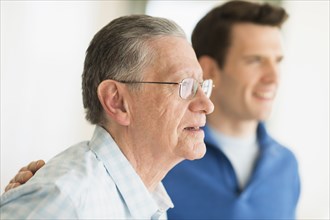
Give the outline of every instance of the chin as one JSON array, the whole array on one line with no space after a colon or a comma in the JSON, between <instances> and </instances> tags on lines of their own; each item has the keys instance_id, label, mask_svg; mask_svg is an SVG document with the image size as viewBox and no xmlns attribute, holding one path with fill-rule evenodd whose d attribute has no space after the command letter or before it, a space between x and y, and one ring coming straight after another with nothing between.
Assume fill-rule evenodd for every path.
<instances>
[{"instance_id":1,"label":"chin","mask_svg":"<svg viewBox=\"0 0 330 220\"><path fill-rule=\"evenodd\" d=\"M266 120L270 117L271 113L271 108L264 108L262 109L257 109L253 111L255 112L251 112L252 114L251 116L255 119L260 121L261 119L261 121Z\"/></svg>"},{"instance_id":2,"label":"chin","mask_svg":"<svg viewBox=\"0 0 330 220\"><path fill-rule=\"evenodd\" d=\"M260 113L258 117L259 121L264 121L268 119L269 119L270 115L271 115L270 111L265 112L267 111Z\"/></svg>"},{"instance_id":3,"label":"chin","mask_svg":"<svg viewBox=\"0 0 330 220\"><path fill-rule=\"evenodd\" d=\"M204 142L200 143L195 145L194 146L188 154L186 158L188 160L193 160L200 159L205 156L206 151L206 147Z\"/></svg>"}]
</instances>

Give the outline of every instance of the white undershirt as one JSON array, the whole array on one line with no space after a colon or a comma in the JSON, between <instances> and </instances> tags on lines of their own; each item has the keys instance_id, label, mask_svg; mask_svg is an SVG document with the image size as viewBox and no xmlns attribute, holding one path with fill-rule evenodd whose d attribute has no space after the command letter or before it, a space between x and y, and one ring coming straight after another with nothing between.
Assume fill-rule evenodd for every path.
<instances>
[{"instance_id":1,"label":"white undershirt","mask_svg":"<svg viewBox=\"0 0 330 220\"><path fill-rule=\"evenodd\" d=\"M259 149L256 134L255 132L254 135L248 137L240 138L227 136L209 127L212 136L216 141L218 146L228 158L234 168L240 189L244 189L244 188L249 180L254 168L257 159L259 154Z\"/></svg>"}]
</instances>

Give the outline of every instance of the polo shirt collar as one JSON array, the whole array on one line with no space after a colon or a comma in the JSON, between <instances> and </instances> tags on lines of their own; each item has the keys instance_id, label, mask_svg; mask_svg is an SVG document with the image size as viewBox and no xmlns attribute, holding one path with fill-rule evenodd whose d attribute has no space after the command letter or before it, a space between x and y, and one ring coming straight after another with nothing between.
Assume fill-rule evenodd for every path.
<instances>
[{"instance_id":1,"label":"polo shirt collar","mask_svg":"<svg viewBox=\"0 0 330 220\"><path fill-rule=\"evenodd\" d=\"M268 134L266 129L265 126L264 122L260 122L258 123L257 132L257 139L260 145L263 146L267 145L271 142L273 141ZM212 135L212 132L209 130L212 129L207 126L209 125L207 125L203 127L203 128L205 135L204 141L210 145L214 146L218 146L217 141Z\"/></svg>"}]
</instances>

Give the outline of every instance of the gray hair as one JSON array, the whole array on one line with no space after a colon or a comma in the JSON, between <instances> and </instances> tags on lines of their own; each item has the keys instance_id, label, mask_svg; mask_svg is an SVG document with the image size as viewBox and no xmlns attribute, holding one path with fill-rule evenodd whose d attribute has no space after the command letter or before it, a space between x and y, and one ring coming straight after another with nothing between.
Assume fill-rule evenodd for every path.
<instances>
[{"instance_id":1,"label":"gray hair","mask_svg":"<svg viewBox=\"0 0 330 220\"><path fill-rule=\"evenodd\" d=\"M152 63L157 52L147 45L152 40L164 36L174 36L186 38L184 31L174 22L164 18L154 17L146 15L133 15L120 17L112 21L100 30L93 38L87 50L82 77L82 88L83 102L86 113L86 119L93 124L102 124L104 121L103 110L97 95L97 87L103 80L110 79L119 81L123 80L128 81L138 81L143 79L143 71L146 66Z\"/></svg>"}]
</instances>

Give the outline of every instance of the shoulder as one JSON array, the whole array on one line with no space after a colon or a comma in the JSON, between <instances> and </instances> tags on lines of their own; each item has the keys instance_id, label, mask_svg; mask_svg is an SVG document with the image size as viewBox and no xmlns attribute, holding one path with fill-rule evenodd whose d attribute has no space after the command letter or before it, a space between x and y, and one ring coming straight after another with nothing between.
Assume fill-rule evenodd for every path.
<instances>
[{"instance_id":1,"label":"shoulder","mask_svg":"<svg viewBox=\"0 0 330 220\"><path fill-rule=\"evenodd\" d=\"M6 219L25 219L29 218L33 219L50 218L77 218L76 214L76 210L70 198L57 187L56 184L43 184L37 183L35 184L27 184L4 193L1 197L0 208L1 206L1 218Z\"/></svg>"},{"instance_id":2,"label":"shoulder","mask_svg":"<svg viewBox=\"0 0 330 220\"><path fill-rule=\"evenodd\" d=\"M63 193L69 194L72 198L79 198L82 193L87 191L90 192L97 190L97 186L114 184L111 181L102 161L97 158L93 151L91 151L88 145L88 142L82 142L68 148L48 161L24 186L31 187L32 191L34 185L45 187L44 191L49 186L54 186Z\"/></svg>"},{"instance_id":3,"label":"shoulder","mask_svg":"<svg viewBox=\"0 0 330 220\"><path fill-rule=\"evenodd\" d=\"M99 211L100 201L102 199L106 200L108 205L111 198L107 198L112 195L116 195L117 190L115 185L105 169L103 162L99 160L89 148L87 143L80 143L65 150L53 158L42 168L36 173L34 177L25 184L4 194L1 198L1 213L5 212L4 216L18 219L25 218L31 214L31 218L37 218L41 219L46 217L55 219L59 218L74 219L92 213L96 216L100 216L92 211ZM21 214L17 213L13 214L11 213L24 208Z\"/></svg>"},{"instance_id":4,"label":"shoulder","mask_svg":"<svg viewBox=\"0 0 330 220\"><path fill-rule=\"evenodd\" d=\"M287 166L287 168L291 167L295 169L296 171L298 168L298 162L296 157L292 150L288 146L284 145L278 141L269 136L268 141L261 144L261 153L266 156L273 159L270 159L270 161L277 161L278 164L281 164Z\"/></svg>"},{"instance_id":5,"label":"shoulder","mask_svg":"<svg viewBox=\"0 0 330 220\"><path fill-rule=\"evenodd\" d=\"M287 160L297 163L297 160L294 154L290 148L290 147L284 145L278 141L274 139L271 135L269 135L266 129L266 127L264 123L259 123L257 131L258 141L262 151L264 151L273 156Z\"/></svg>"},{"instance_id":6,"label":"shoulder","mask_svg":"<svg viewBox=\"0 0 330 220\"><path fill-rule=\"evenodd\" d=\"M36 181L47 184L51 183L55 184L62 190L68 191L72 196L72 192L77 192L86 190L86 188L91 187L95 184L97 185L97 181L101 181L104 179L109 179L106 170L102 161L96 157L93 151L91 151L88 145L88 142L82 142L71 147L62 152L53 158L41 169L37 173L34 177L34 181Z\"/></svg>"}]
</instances>

